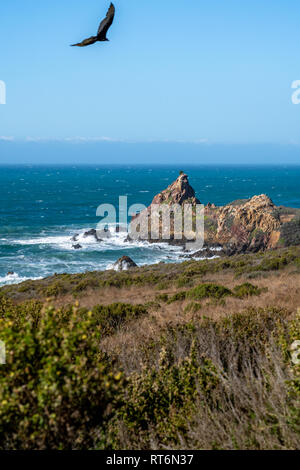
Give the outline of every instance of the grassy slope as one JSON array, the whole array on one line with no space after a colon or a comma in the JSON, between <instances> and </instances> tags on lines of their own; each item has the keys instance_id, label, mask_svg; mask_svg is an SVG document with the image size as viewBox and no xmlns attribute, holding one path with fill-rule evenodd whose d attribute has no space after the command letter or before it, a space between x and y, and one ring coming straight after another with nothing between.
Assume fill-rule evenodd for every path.
<instances>
[{"instance_id":1,"label":"grassy slope","mask_svg":"<svg viewBox=\"0 0 300 470\"><path fill-rule=\"evenodd\" d=\"M4 369L0 368L0 400L3 405L0 414L0 448L187 448L256 448L299 448L299 370L291 367L290 344L299 338L299 321L296 312L300 305L300 246L263 253L237 256L212 260L184 262L178 265L162 264L134 269L126 273L97 272L74 275L58 275L39 281L28 281L17 286L9 286L0 290L0 338L16 349ZM30 403L28 410L20 409L21 394L23 401ZM100 376L94 372L102 368ZM79 391L74 397L74 386ZM85 389L88 382L90 393Z\"/></svg>"}]
</instances>

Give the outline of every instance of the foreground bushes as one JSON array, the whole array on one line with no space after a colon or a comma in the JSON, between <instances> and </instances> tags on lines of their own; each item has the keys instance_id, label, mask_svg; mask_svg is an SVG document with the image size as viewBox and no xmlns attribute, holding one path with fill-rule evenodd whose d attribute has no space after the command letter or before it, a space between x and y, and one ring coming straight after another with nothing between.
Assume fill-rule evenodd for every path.
<instances>
[{"instance_id":1,"label":"foreground bushes","mask_svg":"<svg viewBox=\"0 0 300 470\"><path fill-rule=\"evenodd\" d=\"M299 318L290 322L285 311L270 308L265 310L251 310L219 322L204 320L200 325L190 324L169 330L163 338L158 362L151 367L145 367L141 373L133 373L126 388L124 404L109 424L109 443L112 448L157 449L292 449L299 448L300 419L299 408L299 367L291 362L290 349L291 342L295 337L300 338Z\"/></svg>"},{"instance_id":2,"label":"foreground bushes","mask_svg":"<svg viewBox=\"0 0 300 470\"><path fill-rule=\"evenodd\" d=\"M0 339L6 343L7 363L0 366L0 449L90 449L94 448L127 449L189 449L194 448L221 449L299 449L299 425L300 369L291 353L291 345L300 339L300 317L276 308L251 309L219 321L205 319L161 330L161 337L153 337L150 344L137 344L136 351L141 362L140 368L136 370L136 360L129 351L124 368L121 362L114 362L101 351L102 340L108 335L113 335L131 321L139 322L147 313L144 307L121 304L95 307L91 312L77 307L67 307L58 310L33 302L17 306L0 296Z\"/></svg>"},{"instance_id":3,"label":"foreground bushes","mask_svg":"<svg viewBox=\"0 0 300 470\"><path fill-rule=\"evenodd\" d=\"M0 339L5 343L7 353L6 364L0 366L0 449L43 449L47 448L64 449L93 447L98 439L105 422L109 417L109 410L119 399L120 393L123 389L123 375L118 371L113 369L108 360L100 350L99 344L101 337L140 313L145 313L145 309L124 304L96 307L94 312L76 308L67 308L59 311L49 307L42 309L40 304L34 302L20 306L14 306L4 298L0 298Z\"/></svg>"}]
</instances>

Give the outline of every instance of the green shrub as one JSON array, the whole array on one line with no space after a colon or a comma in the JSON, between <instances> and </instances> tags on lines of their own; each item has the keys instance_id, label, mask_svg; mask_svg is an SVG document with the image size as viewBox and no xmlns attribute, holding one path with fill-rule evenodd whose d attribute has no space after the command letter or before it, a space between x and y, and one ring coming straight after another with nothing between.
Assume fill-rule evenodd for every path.
<instances>
[{"instance_id":1,"label":"green shrub","mask_svg":"<svg viewBox=\"0 0 300 470\"><path fill-rule=\"evenodd\" d=\"M212 283L206 283L198 286L194 288L188 292L187 297L196 300L200 300L206 298L211 298L220 299L233 294L232 293L231 290L223 286Z\"/></svg>"},{"instance_id":2,"label":"green shrub","mask_svg":"<svg viewBox=\"0 0 300 470\"><path fill-rule=\"evenodd\" d=\"M77 284L75 286L72 290L72 293L75 294L81 293L83 291L87 290L88 288L93 289L99 287L99 281L98 281L95 279L87 279L81 281Z\"/></svg>"},{"instance_id":3,"label":"green shrub","mask_svg":"<svg viewBox=\"0 0 300 470\"><path fill-rule=\"evenodd\" d=\"M114 447L118 438L118 430L119 420L122 420L130 436L132 448L140 448L139 442L143 439L143 448L149 449L151 445L151 428L154 432L155 436L161 443L169 446L178 442L178 433L186 434L188 420L195 412L195 399L200 388L208 398L211 394L212 390L218 385L219 381L217 370L210 360L204 357L199 364L192 346L189 355L179 364L174 363L174 357L170 356L165 348L161 350L158 367L143 371L141 374L133 374L129 380L124 399L124 405L116 415L109 427L110 444Z\"/></svg>"},{"instance_id":4,"label":"green shrub","mask_svg":"<svg viewBox=\"0 0 300 470\"><path fill-rule=\"evenodd\" d=\"M86 313L86 318L79 319L77 309L73 309L67 321L61 311L49 307L44 310L41 318L36 322L26 318L19 324L11 320L11 315L0 320L0 339L6 344L6 364L0 367L0 449L87 449L94 445L103 426L109 416L109 407L115 402L123 383L122 374L115 373L99 349L99 334L94 328L90 313Z\"/></svg>"},{"instance_id":5,"label":"green shrub","mask_svg":"<svg viewBox=\"0 0 300 470\"><path fill-rule=\"evenodd\" d=\"M57 281L51 284L46 288L45 288L43 292L46 297L57 297L66 293L67 291L66 287L61 283Z\"/></svg>"},{"instance_id":6,"label":"green shrub","mask_svg":"<svg viewBox=\"0 0 300 470\"><path fill-rule=\"evenodd\" d=\"M98 305L92 308L92 313L93 321L99 328L102 334L110 334L127 322L147 313L147 308L142 305L135 305L120 303L116 303L106 306L102 305Z\"/></svg>"},{"instance_id":7,"label":"green shrub","mask_svg":"<svg viewBox=\"0 0 300 470\"><path fill-rule=\"evenodd\" d=\"M256 286L248 282L247 282L240 285L235 286L233 290L235 297L242 298L248 297L251 296L257 296L261 294L266 289L259 288Z\"/></svg>"},{"instance_id":8,"label":"green shrub","mask_svg":"<svg viewBox=\"0 0 300 470\"><path fill-rule=\"evenodd\" d=\"M288 260L284 257L279 257L277 258L268 258L264 259L258 267L259 270L265 271L278 270L287 265L288 264Z\"/></svg>"}]
</instances>

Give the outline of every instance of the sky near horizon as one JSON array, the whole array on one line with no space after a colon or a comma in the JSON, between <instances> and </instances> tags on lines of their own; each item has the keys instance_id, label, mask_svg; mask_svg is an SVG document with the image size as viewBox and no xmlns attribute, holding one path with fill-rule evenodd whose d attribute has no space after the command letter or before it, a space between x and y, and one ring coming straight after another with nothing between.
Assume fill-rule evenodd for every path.
<instances>
[{"instance_id":1,"label":"sky near horizon","mask_svg":"<svg viewBox=\"0 0 300 470\"><path fill-rule=\"evenodd\" d=\"M277 144L300 147L300 105L291 104L292 82L300 79L299 25L300 3L295 0L178 0L114 0L116 11L115 21L108 34L110 42L96 44L86 48L70 48L71 44L96 33L99 22L105 15L110 1L92 0L85 2L77 0L14 0L2 4L0 11L0 79L6 83L7 103L0 106L0 164L1 160L1 148L7 148L7 143L57 142L152 142L191 143L199 145L232 144L238 145Z\"/></svg>"}]
</instances>

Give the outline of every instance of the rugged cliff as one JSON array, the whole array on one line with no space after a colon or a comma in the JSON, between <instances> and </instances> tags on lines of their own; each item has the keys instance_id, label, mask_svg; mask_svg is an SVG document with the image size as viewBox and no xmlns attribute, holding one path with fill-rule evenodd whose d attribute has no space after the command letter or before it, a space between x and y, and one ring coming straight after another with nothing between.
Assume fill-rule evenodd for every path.
<instances>
[{"instance_id":1,"label":"rugged cliff","mask_svg":"<svg viewBox=\"0 0 300 470\"><path fill-rule=\"evenodd\" d=\"M275 206L271 199L264 193L247 200L238 200L220 207L210 203L206 205L204 210L205 242L206 247L221 246L226 254L230 255L235 253L250 252L300 244L300 209L289 208L281 206ZM201 203L196 197L194 189L190 186L187 174L181 173L177 179L167 188L155 196L147 210L137 216L134 220L136 224L149 217L158 204L162 207L166 205L171 206L175 204L184 207L187 203L191 204L193 223L196 219L196 205ZM170 243L182 244L187 241L183 236L181 240L177 239L172 218ZM165 234L164 224L160 223L160 233L158 239L149 241L168 241Z\"/></svg>"}]
</instances>

